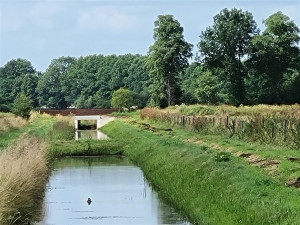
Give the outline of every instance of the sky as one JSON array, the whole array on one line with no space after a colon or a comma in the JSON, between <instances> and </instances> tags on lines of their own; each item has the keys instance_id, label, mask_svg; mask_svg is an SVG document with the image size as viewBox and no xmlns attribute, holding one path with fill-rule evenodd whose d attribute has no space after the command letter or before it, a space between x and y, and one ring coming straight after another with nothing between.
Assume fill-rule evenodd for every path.
<instances>
[{"instance_id":1,"label":"sky","mask_svg":"<svg viewBox=\"0 0 300 225\"><path fill-rule=\"evenodd\" d=\"M251 12L260 29L264 30L263 20L267 19L270 15L279 11L286 15L300 27L300 0L0 0L0 66L4 65L10 60L20 58L29 60L38 71L45 71L53 59L63 56L77 57L98 54L109 55L114 54L118 55L125 54L147 54L150 45L154 43L153 36L154 23L158 15L172 14L184 29L185 40L194 45L193 54L197 52L197 45L200 33L213 24L213 17L225 8L231 9L236 8Z\"/></svg>"}]
</instances>

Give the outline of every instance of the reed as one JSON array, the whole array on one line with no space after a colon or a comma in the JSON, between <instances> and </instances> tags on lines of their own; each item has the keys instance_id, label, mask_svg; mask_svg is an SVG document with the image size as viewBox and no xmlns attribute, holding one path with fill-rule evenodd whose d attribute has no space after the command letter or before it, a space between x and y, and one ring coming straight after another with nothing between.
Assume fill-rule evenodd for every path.
<instances>
[{"instance_id":1,"label":"reed","mask_svg":"<svg viewBox=\"0 0 300 225\"><path fill-rule=\"evenodd\" d=\"M39 213L38 213L42 203L44 190L49 174L49 169L46 154L46 143L40 139L32 137L26 137L22 136L13 146L7 148L0 153L0 220L2 225L22 224L26 224L31 221L35 220Z\"/></svg>"}]
</instances>

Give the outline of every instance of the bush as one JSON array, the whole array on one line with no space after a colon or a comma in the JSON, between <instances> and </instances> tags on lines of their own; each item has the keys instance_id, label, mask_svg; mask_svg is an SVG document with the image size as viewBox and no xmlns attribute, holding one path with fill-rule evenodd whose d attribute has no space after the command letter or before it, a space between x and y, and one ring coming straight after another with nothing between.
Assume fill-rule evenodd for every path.
<instances>
[{"instance_id":1,"label":"bush","mask_svg":"<svg viewBox=\"0 0 300 225\"><path fill-rule=\"evenodd\" d=\"M133 98L132 93L130 90L122 88L121 88L116 91L114 91L112 97L111 102L111 106L114 108L118 108L119 110L120 111L122 107L127 108L131 108L129 107L133 105Z\"/></svg>"},{"instance_id":2,"label":"bush","mask_svg":"<svg viewBox=\"0 0 300 225\"><path fill-rule=\"evenodd\" d=\"M23 118L28 120L30 117L30 112L32 109L32 103L30 98L25 95L26 94L20 93L16 98L13 104L12 111L16 116L20 116Z\"/></svg>"},{"instance_id":3,"label":"bush","mask_svg":"<svg viewBox=\"0 0 300 225\"><path fill-rule=\"evenodd\" d=\"M10 112L11 110L9 106L5 104L0 104L0 112Z\"/></svg>"}]
</instances>

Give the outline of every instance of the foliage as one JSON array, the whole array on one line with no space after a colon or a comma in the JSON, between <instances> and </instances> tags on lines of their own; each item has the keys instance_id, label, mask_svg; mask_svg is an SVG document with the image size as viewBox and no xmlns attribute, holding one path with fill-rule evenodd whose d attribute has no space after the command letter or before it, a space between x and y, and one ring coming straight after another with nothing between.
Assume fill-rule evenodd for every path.
<instances>
[{"instance_id":1,"label":"foliage","mask_svg":"<svg viewBox=\"0 0 300 225\"><path fill-rule=\"evenodd\" d=\"M224 80L223 84L230 96L229 103L236 105L243 103L244 99L244 85L243 80L245 76L245 69L242 61L243 57L247 55L250 42L253 36L257 33L256 28L256 24L251 13L236 9L229 10L225 8L219 14L214 17L214 24L201 33L200 40L198 47L206 67L213 72L215 68L221 68L224 72L219 79Z\"/></svg>"},{"instance_id":2,"label":"foliage","mask_svg":"<svg viewBox=\"0 0 300 225\"><path fill-rule=\"evenodd\" d=\"M19 116L23 118L28 120L30 117L30 111L32 110L32 106L31 99L25 95L26 94L20 93L16 98L13 104L12 112L17 116Z\"/></svg>"},{"instance_id":3,"label":"foliage","mask_svg":"<svg viewBox=\"0 0 300 225\"><path fill-rule=\"evenodd\" d=\"M11 111L12 104L19 93L24 92L28 97L30 97L33 104L33 106L37 106L36 101L36 94L35 90L37 83L38 75L35 70L31 64L28 60L18 58L18 59L11 60L2 67L0 67L0 111Z\"/></svg>"},{"instance_id":4,"label":"foliage","mask_svg":"<svg viewBox=\"0 0 300 225\"><path fill-rule=\"evenodd\" d=\"M157 20L155 21L154 36L155 43L149 47L148 59L147 60L146 65L149 72L152 85L150 90L151 94L151 104L162 106L165 104L169 106L178 101L178 95L179 91L178 78L179 74L188 66L188 60L192 55L191 51L193 46L185 41L183 35L183 29L178 21L171 15L159 15Z\"/></svg>"},{"instance_id":5,"label":"foliage","mask_svg":"<svg viewBox=\"0 0 300 225\"><path fill-rule=\"evenodd\" d=\"M196 88L197 88L199 83L195 82L203 71L203 67L200 63L194 62L188 66L184 72L180 73L179 79L180 89L182 90L182 94L180 100L182 102L186 104L194 104L198 102L197 98L195 94Z\"/></svg>"},{"instance_id":6,"label":"foliage","mask_svg":"<svg viewBox=\"0 0 300 225\"><path fill-rule=\"evenodd\" d=\"M133 104L133 96L131 91L127 89L121 88L114 92L113 91L112 100L111 98L111 103L112 107L120 109L119 110L120 112L121 108L125 108L129 109Z\"/></svg>"},{"instance_id":7,"label":"foliage","mask_svg":"<svg viewBox=\"0 0 300 225\"><path fill-rule=\"evenodd\" d=\"M299 93L299 74L300 50L296 43L299 43L300 38L298 34L300 30L293 21L280 12L276 12L264 21L266 28L265 30L261 35L257 35L252 39L250 47L250 57L247 63L250 71L247 81L253 89L249 92L248 102L253 103L266 103L270 104L299 102L299 98L293 94L298 91ZM254 96L254 102L250 101Z\"/></svg>"},{"instance_id":8,"label":"foliage","mask_svg":"<svg viewBox=\"0 0 300 225\"><path fill-rule=\"evenodd\" d=\"M201 75L196 79L197 86L195 89L195 95L198 100L199 103L203 103L214 104L218 103L220 99L219 94L219 85L217 77L213 75L210 71L205 71L201 73Z\"/></svg>"},{"instance_id":9,"label":"foliage","mask_svg":"<svg viewBox=\"0 0 300 225\"><path fill-rule=\"evenodd\" d=\"M65 98L64 94L62 90L62 83L61 81L71 66L75 62L75 58L69 57L62 57L53 60L49 66L44 74L40 78L37 86L38 98L40 106L45 106L49 108L53 108L58 109L65 108L69 105ZM73 81L68 81L71 82Z\"/></svg>"}]
</instances>

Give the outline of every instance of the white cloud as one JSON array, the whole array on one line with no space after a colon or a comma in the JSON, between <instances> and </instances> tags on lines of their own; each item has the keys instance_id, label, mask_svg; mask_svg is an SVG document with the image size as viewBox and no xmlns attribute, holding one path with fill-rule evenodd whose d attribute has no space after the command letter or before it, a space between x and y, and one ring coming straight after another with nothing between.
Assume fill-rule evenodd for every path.
<instances>
[{"instance_id":1,"label":"white cloud","mask_svg":"<svg viewBox=\"0 0 300 225\"><path fill-rule=\"evenodd\" d=\"M108 29L114 31L122 31L134 28L137 22L137 18L132 15L120 12L114 7L105 6L101 7L95 7L83 10L79 13L78 24L80 27L85 28L96 30L97 29Z\"/></svg>"}]
</instances>

